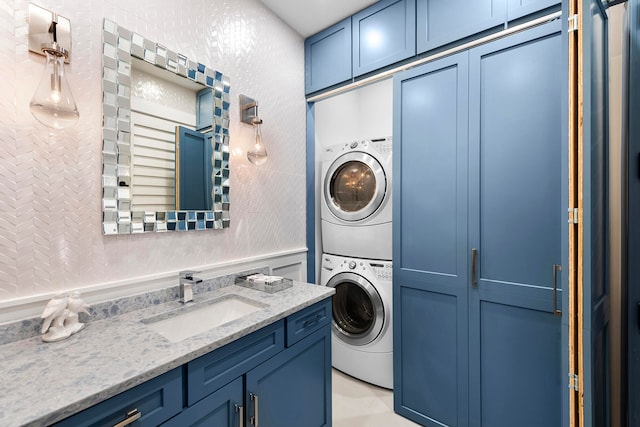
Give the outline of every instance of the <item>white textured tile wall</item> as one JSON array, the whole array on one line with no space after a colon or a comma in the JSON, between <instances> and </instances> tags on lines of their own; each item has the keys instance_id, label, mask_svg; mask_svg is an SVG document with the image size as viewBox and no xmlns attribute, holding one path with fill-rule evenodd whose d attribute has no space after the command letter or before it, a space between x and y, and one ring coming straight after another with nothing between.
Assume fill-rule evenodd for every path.
<instances>
[{"instance_id":1,"label":"white textured tile wall","mask_svg":"<svg viewBox=\"0 0 640 427\"><path fill-rule=\"evenodd\" d=\"M37 4L69 18L72 24L73 50L68 76L81 115L79 123L74 129L53 132L36 123L29 111L28 105L44 66L44 58L27 51L27 0L0 0L0 306L59 290L83 288L201 266L305 247L305 119L303 39L257 0L115 0L104 2L93 0L39 0ZM231 129L231 228L227 230L123 236L102 236L101 231L101 26L105 17L230 76L232 86ZM248 125L239 124L237 98L240 92L258 99L269 161L261 167L250 166L245 156L252 130Z\"/></svg>"}]
</instances>

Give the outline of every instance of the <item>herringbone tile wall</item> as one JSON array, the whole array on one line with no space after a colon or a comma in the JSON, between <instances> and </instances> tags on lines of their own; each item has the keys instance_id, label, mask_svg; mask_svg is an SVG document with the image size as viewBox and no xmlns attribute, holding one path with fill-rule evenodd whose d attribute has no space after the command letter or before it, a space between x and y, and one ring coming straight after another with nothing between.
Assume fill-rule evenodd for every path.
<instances>
[{"instance_id":1,"label":"herringbone tile wall","mask_svg":"<svg viewBox=\"0 0 640 427\"><path fill-rule=\"evenodd\" d=\"M69 130L53 132L36 123L29 112L28 105L44 67L44 57L27 52L27 0L0 0L0 304L66 289L78 289L187 268L193 268L305 246L305 116L303 39L275 16L258 0L115 0L104 2L93 0L41 0L36 3L69 18L72 24L72 63L67 68L68 76L81 116L78 125ZM231 228L226 230L122 236L103 236L101 230L101 29L104 16L132 30L220 71L231 78ZM240 92L258 99L269 161L259 168L245 160L252 128L239 123L237 99Z\"/></svg>"}]
</instances>

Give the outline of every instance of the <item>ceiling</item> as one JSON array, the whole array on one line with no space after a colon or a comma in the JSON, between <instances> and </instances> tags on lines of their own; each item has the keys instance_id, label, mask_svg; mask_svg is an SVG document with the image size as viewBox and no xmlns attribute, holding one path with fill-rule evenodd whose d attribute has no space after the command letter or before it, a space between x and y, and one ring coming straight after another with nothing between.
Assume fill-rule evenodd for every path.
<instances>
[{"instance_id":1,"label":"ceiling","mask_svg":"<svg viewBox=\"0 0 640 427\"><path fill-rule=\"evenodd\" d=\"M355 13L376 2L378 0L261 0L265 5L301 35L306 38Z\"/></svg>"}]
</instances>

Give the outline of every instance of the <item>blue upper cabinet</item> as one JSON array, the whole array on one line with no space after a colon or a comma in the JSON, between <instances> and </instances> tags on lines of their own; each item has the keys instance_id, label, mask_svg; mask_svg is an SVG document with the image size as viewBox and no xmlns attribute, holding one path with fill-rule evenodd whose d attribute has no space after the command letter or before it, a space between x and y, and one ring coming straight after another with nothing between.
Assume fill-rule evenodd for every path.
<instances>
[{"instance_id":1,"label":"blue upper cabinet","mask_svg":"<svg viewBox=\"0 0 640 427\"><path fill-rule=\"evenodd\" d=\"M502 26L505 22L506 12L506 0L416 0L416 33L417 53L423 53L481 32ZM525 0L508 0L512 3L527 1Z\"/></svg>"},{"instance_id":2,"label":"blue upper cabinet","mask_svg":"<svg viewBox=\"0 0 640 427\"><path fill-rule=\"evenodd\" d=\"M353 52L353 77L359 76L371 72L415 55L415 0L382 0L352 16Z\"/></svg>"},{"instance_id":3,"label":"blue upper cabinet","mask_svg":"<svg viewBox=\"0 0 640 427\"><path fill-rule=\"evenodd\" d=\"M557 5L559 6L561 2L560 0L507 0L507 20L511 21L522 17Z\"/></svg>"},{"instance_id":4,"label":"blue upper cabinet","mask_svg":"<svg viewBox=\"0 0 640 427\"><path fill-rule=\"evenodd\" d=\"M348 18L305 40L305 93L308 94L348 80L352 78L351 59L351 18Z\"/></svg>"}]
</instances>

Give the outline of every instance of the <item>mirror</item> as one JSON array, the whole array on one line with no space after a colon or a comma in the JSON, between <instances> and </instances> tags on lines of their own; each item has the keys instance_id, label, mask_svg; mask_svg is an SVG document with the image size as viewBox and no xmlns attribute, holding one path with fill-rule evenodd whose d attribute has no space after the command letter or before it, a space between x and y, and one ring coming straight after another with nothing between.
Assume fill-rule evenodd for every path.
<instances>
[{"instance_id":1,"label":"mirror","mask_svg":"<svg viewBox=\"0 0 640 427\"><path fill-rule=\"evenodd\" d=\"M230 224L229 209L229 124L230 89L229 79L222 74L105 19L103 25L103 172L102 177L103 199L103 235L215 229L228 228ZM203 193L193 196L196 188ZM199 182L193 181L197 175Z\"/></svg>"}]
</instances>

